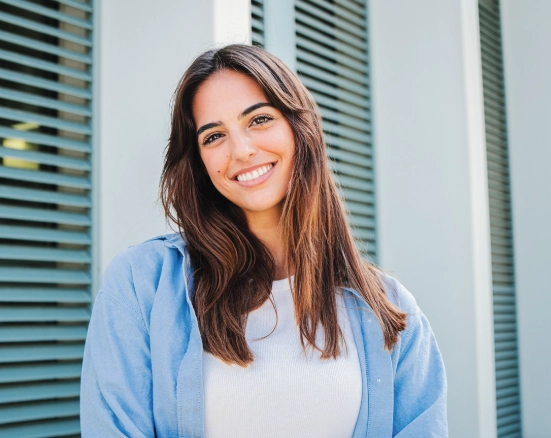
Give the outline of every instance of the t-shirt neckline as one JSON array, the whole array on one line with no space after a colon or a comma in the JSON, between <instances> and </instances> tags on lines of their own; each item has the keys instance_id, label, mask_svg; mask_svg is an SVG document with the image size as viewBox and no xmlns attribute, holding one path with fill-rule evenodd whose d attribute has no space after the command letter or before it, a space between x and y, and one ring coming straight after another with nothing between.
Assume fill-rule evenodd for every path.
<instances>
[{"instance_id":1,"label":"t-shirt neckline","mask_svg":"<svg viewBox=\"0 0 551 438\"><path fill-rule=\"evenodd\" d=\"M278 280L274 280L272 283L272 291L290 291L291 289L290 285L294 280L294 276Z\"/></svg>"}]
</instances>

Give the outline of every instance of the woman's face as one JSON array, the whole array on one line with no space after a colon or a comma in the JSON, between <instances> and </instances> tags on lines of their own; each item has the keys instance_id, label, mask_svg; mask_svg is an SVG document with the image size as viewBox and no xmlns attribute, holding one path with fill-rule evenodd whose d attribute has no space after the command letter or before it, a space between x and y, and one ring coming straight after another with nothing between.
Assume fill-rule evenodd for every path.
<instances>
[{"instance_id":1,"label":"woman's face","mask_svg":"<svg viewBox=\"0 0 551 438\"><path fill-rule=\"evenodd\" d=\"M270 105L262 90L255 80L243 74L228 70L223 70L212 75L199 87L192 103L193 116L197 132L200 155L213 184L221 194L244 211L249 219L258 213L266 212L279 214L281 203L287 193L293 167L294 139L292 128L280 111Z\"/></svg>"}]
</instances>

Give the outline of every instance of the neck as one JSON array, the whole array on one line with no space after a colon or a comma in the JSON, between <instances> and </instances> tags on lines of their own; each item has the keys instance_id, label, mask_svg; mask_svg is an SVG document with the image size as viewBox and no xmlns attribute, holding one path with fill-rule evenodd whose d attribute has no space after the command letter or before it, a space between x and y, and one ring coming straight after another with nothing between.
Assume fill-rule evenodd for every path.
<instances>
[{"instance_id":1,"label":"neck","mask_svg":"<svg viewBox=\"0 0 551 438\"><path fill-rule=\"evenodd\" d=\"M281 216L281 211L279 207L278 209L267 212L263 212L259 213L255 212L245 212L249 228L254 235L266 246L274 261L275 265L275 280L283 279L288 277L292 274L286 266L285 253L286 251L282 230L279 224Z\"/></svg>"}]
</instances>

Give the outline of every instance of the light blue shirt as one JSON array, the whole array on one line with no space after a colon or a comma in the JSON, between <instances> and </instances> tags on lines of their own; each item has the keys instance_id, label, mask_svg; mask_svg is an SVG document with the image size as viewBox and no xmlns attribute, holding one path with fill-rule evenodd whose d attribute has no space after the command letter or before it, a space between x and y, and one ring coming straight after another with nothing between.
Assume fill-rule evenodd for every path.
<instances>
[{"instance_id":1,"label":"light blue shirt","mask_svg":"<svg viewBox=\"0 0 551 438\"><path fill-rule=\"evenodd\" d=\"M88 331L83 362L81 390L81 429L83 437L204 437L204 418L202 365L203 351L197 321L188 291L192 290L192 276L185 244L178 233L155 238L130 248L117 256L106 270L101 287L96 298ZM446 380L443 362L430 326L411 294L393 278L387 277L384 281L389 298L408 315L406 328L391 352L385 351L382 329L373 311L358 293L346 288L343 294L358 353L362 375L362 400L353 437L447 438L446 399Z\"/></svg>"}]
</instances>

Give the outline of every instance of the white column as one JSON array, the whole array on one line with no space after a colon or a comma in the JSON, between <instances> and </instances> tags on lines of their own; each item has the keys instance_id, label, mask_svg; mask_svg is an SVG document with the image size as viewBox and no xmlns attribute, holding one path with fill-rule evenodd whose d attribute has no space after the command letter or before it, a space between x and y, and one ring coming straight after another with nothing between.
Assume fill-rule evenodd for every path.
<instances>
[{"instance_id":1,"label":"white column","mask_svg":"<svg viewBox=\"0 0 551 438\"><path fill-rule=\"evenodd\" d=\"M551 161L551 133L549 126L551 119L551 57L548 50L551 45L551 2L544 0L527 0L520 2L512 0L501 0L501 7L504 60L513 216L518 331L519 341L523 437L542 438L551 436L551 423L549 416L551 385L551 343L548 336L551 331L551 319L548 312L551 307L551 289L549 277L551 270Z\"/></svg>"},{"instance_id":2,"label":"white column","mask_svg":"<svg viewBox=\"0 0 551 438\"><path fill-rule=\"evenodd\" d=\"M279 58L292 70L296 72L296 46L295 17L294 0L264 0L264 33L265 49Z\"/></svg>"},{"instance_id":3,"label":"white column","mask_svg":"<svg viewBox=\"0 0 551 438\"><path fill-rule=\"evenodd\" d=\"M158 185L163 162L163 153L170 132L170 104L173 93L182 74L196 56L205 50L232 42L250 42L250 8L248 0L160 0L156 2L139 0L103 1L99 0L99 25L96 48L95 112L96 116L94 138L97 155L95 165L96 177L96 239L94 243L98 247L95 277L99 278L114 255L129 246L168 231L158 199Z\"/></svg>"},{"instance_id":4,"label":"white column","mask_svg":"<svg viewBox=\"0 0 551 438\"><path fill-rule=\"evenodd\" d=\"M214 42L218 46L235 43L246 44L251 44L251 0L213 0L214 4Z\"/></svg>"},{"instance_id":5,"label":"white column","mask_svg":"<svg viewBox=\"0 0 551 438\"><path fill-rule=\"evenodd\" d=\"M445 361L449 385L448 414L451 437L491 438L496 436L495 380L494 361L490 234L480 50L478 22L478 5L476 0L421 0L413 2L406 0L371 0L369 6L376 175L379 255L382 268L393 271L414 296L431 322Z\"/></svg>"}]
</instances>

